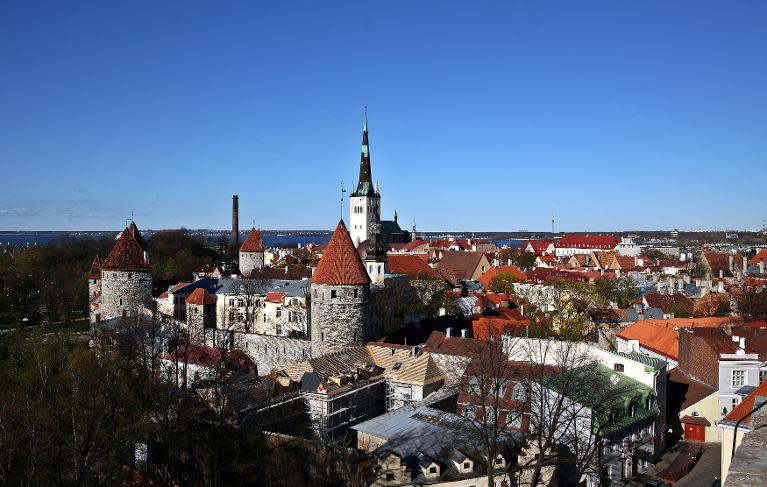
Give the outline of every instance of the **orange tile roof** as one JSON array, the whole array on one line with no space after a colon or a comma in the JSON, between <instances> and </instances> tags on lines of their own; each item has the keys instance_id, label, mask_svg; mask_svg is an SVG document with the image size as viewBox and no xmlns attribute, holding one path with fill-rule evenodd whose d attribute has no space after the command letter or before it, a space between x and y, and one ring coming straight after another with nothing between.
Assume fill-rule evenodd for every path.
<instances>
[{"instance_id":1,"label":"orange tile roof","mask_svg":"<svg viewBox=\"0 0 767 487\"><path fill-rule=\"evenodd\" d=\"M265 299L266 301L274 303L282 303L283 298L287 295L287 294L283 292L272 291L274 292L268 292Z\"/></svg>"},{"instance_id":2,"label":"orange tile roof","mask_svg":"<svg viewBox=\"0 0 767 487\"><path fill-rule=\"evenodd\" d=\"M355 285L370 284L370 279L356 250L343 220L341 220L333 234L311 280L315 284L344 285Z\"/></svg>"},{"instance_id":3,"label":"orange tile roof","mask_svg":"<svg viewBox=\"0 0 767 487\"><path fill-rule=\"evenodd\" d=\"M194 305L205 305L212 304L216 303L216 297L211 295L203 288L196 288L186 299L186 303Z\"/></svg>"},{"instance_id":4,"label":"orange tile roof","mask_svg":"<svg viewBox=\"0 0 767 487\"><path fill-rule=\"evenodd\" d=\"M758 387L747 396L733 409L725 416L724 420L736 422L743 416L751 411L755 406L755 398L758 396L767 396L767 381L761 383ZM752 416L747 416L741 423L741 425L749 425Z\"/></svg>"},{"instance_id":5,"label":"orange tile roof","mask_svg":"<svg viewBox=\"0 0 767 487\"><path fill-rule=\"evenodd\" d=\"M264 252L266 248L263 243L261 237L261 232L253 227L240 248L240 252Z\"/></svg>"},{"instance_id":6,"label":"orange tile roof","mask_svg":"<svg viewBox=\"0 0 767 487\"><path fill-rule=\"evenodd\" d=\"M388 272L394 274L405 274L411 277L417 277L421 274L432 277L437 277L436 271L427 264L425 260L421 256L414 254L390 254L387 255L388 265Z\"/></svg>"},{"instance_id":7,"label":"orange tile roof","mask_svg":"<svg viewBox=\"0 0 767 487\"><path fill-rule=\"evenodd\" d=\"M479 277L479 281L486 290L488 288L492 279L499 274L504 273L511 273L517 281L523 281L528 277L520 269L515 266L500 266L491 268Z\"/></svg>"},{"instance_id":8,"label":"orange tile roof","mask_svg":"<svg viewBox=\"0 0 767 487\"><path fill-rule=\"evenodd\" d=\"M100 259L98 255L96 255L93 260L92 263L88 278L91 279L101 279L101 263Z\"/></svg>"},{"instance_id":9,"label":"orange tile roof","mask_svg":"<svg viewBox=\"0 0 767 487\"><path fill-rule=\"evenodd\" d=\"M762 249L764 250L759 251L754 257L749 260L749 264L753 265L757 265L761 262L763 262L767 263L767 249Z\"/></svg>"},{"instance_id":10,"label":"orange tile roof","mask_svg":"<svg viewBox=\"0 0 767 487\"><path fill-rule=\"evenodd\" d=\"M626 340L639 340L641 346L677 361L679 354L679 343L676 328L681 327L719 327L734 320L728 317L709 317L705 318L676 318L664 320L660 319L642 320L635 322L616 336Z\"/></svg>"},{"instance_id":11,"label":"orange tile roof","mask_svg":"<svg viewBox=\"0 0 767 487\"><path fill-rule=\"evenodd\" d=\"M130 227L125 229L116 241L109 254L102 264L101 268L105 270L135 271L147 270L151 270L151 267L145 259L145 254L142 237L133 222Z\"/></svg>"}]
</instances>

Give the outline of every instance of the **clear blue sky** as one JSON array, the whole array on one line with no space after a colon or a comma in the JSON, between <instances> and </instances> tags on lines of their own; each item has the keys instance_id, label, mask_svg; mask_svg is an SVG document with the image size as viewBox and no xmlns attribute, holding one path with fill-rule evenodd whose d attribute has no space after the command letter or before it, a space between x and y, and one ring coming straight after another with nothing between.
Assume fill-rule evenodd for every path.
<instances>
[{"instance_id":1,"label":"clear blue sky","mask_svg":"<svg viewBox=\"0 0 767 487\"><path fill-rule=\"evenodd\" d=\"M0 193L0 229L120 229L132 209L141 228L228 228L231 193L240 193L241 228L254 222L263 229L332 228L339 218L339 181L354 185L359 159L363 105L369 105L373 176L381 185L384 217L398 210L403 227L416 219L420 230L548 230L554 212L558 230L760 227L767 210L767 3L760 1L663 1L391 2L226 2L227 8L185 2L158 8L159 2L94 2L60 8L31 1L0 2L0 167L4 184Z\"/></svg>"}]
</instances>

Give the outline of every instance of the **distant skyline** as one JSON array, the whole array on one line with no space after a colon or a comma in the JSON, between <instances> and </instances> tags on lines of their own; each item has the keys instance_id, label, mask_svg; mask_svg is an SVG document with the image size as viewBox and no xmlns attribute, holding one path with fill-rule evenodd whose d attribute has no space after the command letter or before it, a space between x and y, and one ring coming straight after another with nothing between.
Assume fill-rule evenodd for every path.
<instances>
[{"instance_id":1,"label":"distant skyline","mask_svg":"<svg viewBox=\"0 0 767 487\"><path fill-rule=\"evenodd\" d=\"M550 231L553 213L557 231L603 231L673 229L759 229L767 215L767 200L761 187L767 178L767 10L765 2L662 1L440 2L388 2L384 4L293 2L238 2L217 8L197 2L134 2L120 6L103 2L41 3L10 0L0 4L0 160L4 184L0 196L0 230L120 230L133 210L139 228L229 228L232 193L240 195L240 228L287 229L333 229L339 218L340 183L351 189L357 182L363 106L368 105L373 178L381 185L383 218L392 218L396 208L403 228L427 231Z\"/></svg>"}]
</instances>

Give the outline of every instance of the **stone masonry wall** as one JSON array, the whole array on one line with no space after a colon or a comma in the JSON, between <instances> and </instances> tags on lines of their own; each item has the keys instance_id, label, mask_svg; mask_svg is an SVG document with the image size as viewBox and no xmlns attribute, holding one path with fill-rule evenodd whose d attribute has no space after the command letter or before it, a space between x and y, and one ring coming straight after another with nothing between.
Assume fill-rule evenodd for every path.
<instances>
[{"instance_id":1,"label":"stone masonry wall","mask_svg":"<svg viewBox=\"0 0 767 487\"><path fill-rule=\"evenodd\" d=\"M247 275L256 269L260 269L264 267L264 252L239 252L239 268L241 273Z\"/></svg>"},{"instance_id":2,"label":"stone masonry wall","mask_svg":"<svg viewBox=\"0 0 767 487\"><path fill-rule=\"evenodd\" d=\"M311 342L306 339L298 339L276 336L239 332L234 332L234 348L244 351L257 365L257 371L259 375L267 375L273 368L284 368L288 363L311 358ZM210 333L206 333L206 345L212 345L212 329Z\"/></svg>"},{"instance_id":3,"label":"stone masonry wall","mask_svg":"<svg viewBox=\"0 0 767 487\"><path fill-rule=\"evenodd\" d=\"M349 346L358 345L364 345L370 336L370 289L368 285L323 285L311 284L311 322L310 326L313 354L317 356Z\"/></svg>"},{"instance_id":4,"label":"stone masonry wall","mask_svg":"<svg viewBox=\"0 0 767 487\"><path fill-rule=\"evenodd\" d=\"M141 306L149 306L151 301L152 283L151 272L145 271L125 271L103 270L101 284L102 292L101 303L97 312L102 320L123 315L123 311L127 314L136 314Z\"/></svg>"}]
</instances>

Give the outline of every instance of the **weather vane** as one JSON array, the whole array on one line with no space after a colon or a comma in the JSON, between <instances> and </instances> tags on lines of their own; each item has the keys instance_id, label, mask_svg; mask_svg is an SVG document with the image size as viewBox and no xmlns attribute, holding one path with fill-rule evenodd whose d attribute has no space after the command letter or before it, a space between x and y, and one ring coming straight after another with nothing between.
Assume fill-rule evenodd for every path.
<instances>
[{"instance_id":1,"label":"weather vane","mask_svg":"<svg viewBox=\"0 0 767 487\"><path fill-rule=\"evenodd\" d=\"M346 193L346 192L343 181L341 181L341 188L340 207L340 216L342 220L343 218L343 214L344 206L343 208L344 197L344 193Z\"/></svg>"}]
</instances>

